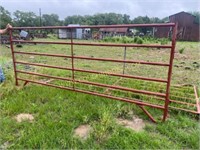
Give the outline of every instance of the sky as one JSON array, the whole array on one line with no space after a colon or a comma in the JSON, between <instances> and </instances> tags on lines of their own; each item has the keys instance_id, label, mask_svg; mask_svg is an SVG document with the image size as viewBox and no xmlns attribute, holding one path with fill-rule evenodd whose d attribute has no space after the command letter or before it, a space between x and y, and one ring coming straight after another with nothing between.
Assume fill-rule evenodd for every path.
<instances>
[{"instance_id":1,"label":"sky","mask_svg":"<svg viewBox=\"0 0 200 150\"><path fill-rule=\"evenodd\" d=\"M41 8L42 14L49 14L54 13L59 15L60 19L63 19L68 16L75 15L93 15L97 13L107 13L112 12L129 15L131 19L132 19L138 16L143 16L156 17L163 18L182 11L190 12L191 11L200 11L200 0L0 0L0 5L4 7L7 10L12 13L17 10L24 11L31 11L38 15L39 15L39 8Z\"/></svg>"}]
</instances>

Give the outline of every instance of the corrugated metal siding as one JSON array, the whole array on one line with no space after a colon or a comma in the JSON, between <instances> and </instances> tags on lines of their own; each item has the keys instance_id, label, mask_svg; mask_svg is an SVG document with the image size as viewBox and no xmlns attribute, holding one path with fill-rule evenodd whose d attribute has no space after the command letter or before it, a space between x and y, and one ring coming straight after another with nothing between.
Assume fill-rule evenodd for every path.
<instances>
[{"instance_id":1,"label":"corrugated metal siding","mask_svg":"<svg viewBox=\"0 0 200 150\"><path fill-rule=\"evenodd\" d=\"M169 17L170 22L177 23L178 23L178 27L177 38L178 40L193 41L199 41L199 35L200 37L199 30L199 24L195 24L194 22L195 18L196 17L188 13L184 12L181 12L170 16ZM155 37L161 38L165 37L166 38L168 34L169 30L168 32L166 28L157 28L157 32L155 32Z\"/></svg>"}]
</instances>

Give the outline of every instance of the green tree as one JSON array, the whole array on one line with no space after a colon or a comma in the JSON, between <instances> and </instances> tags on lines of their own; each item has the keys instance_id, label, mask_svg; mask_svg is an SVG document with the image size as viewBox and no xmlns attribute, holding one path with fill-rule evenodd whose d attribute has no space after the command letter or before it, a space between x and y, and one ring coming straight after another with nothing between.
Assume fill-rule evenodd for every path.
<instances>
[{"instance_id":1,"label":"green tree","mask_svg":"<svg viewBox=\"0 0 200 150\"><path fill-rule=\"evenodd\" d=\"M123 24L130 24L131 23L130 16L126 14L124 14L123 17Z\"/></svg>"},{"instance_id":2,"label":"green tree","mask_svg":"<svg viewBox=\"0 0 200 150\"><path fill-rule=\"evenodd\" d=\"M198 24L200 23L200 12L198 11L194 11L192 12L188 12L191 14L195 16L195 23L199 23Z\"/></svg>"},{"instance_id":3,"label":"green tree","mask_svg":"<svg viewBox=\"0 0 200 150\"><path fill-rule=\"evenodd\" d=\"M127 14L121 15L123 14L109 13L99 13L91 16L90 15L82 16L79 15L69 16L65 18L64 23L66 25L70 24L74 24L91 25L104 25L121 24L128 23L132 22L130 20L130 16L126 15Z\"/></svg>"},{"instance_id":4,"label":"green tree","mask_svg":"<svg viewBox=\"0 0 200 150\"><path fill-rule=\"evenodd\" d=\"M165 22L157 17L152 17L154 18L150 18L150 22L153 23L163 23Z\"/></svg>"},{"instance_id":5,"label":"green tree","mask_svg":"<svg viewBox=\"0 0 200 150\"><path fill-rule=\"evenodd\" d=\"M74 16L69 16L65 18L64 23L65 25L74 24L84 24L85 20L86 21L84 17L79 15L72 15Z\"/></svg>"},{"instance_id":6,"label":"green tree","mask_svg":"<svg viewBox=\"0 0 200 150\"><path fill-rule=\"evenodd\" d=\"M59 20L59 16L56 14L43 14L42 17L42 25L45 26L58 26L62 24L63 23Z\"/></svg>"},{"instance_id":7,"label":"green tree","mask_svg":"<svg viewBox=\"0 0 200 150\"><path fill-rule=\"evenodd\" d=\"M135 18L134 19L132 22L132 23L137 24L146 24L151 23L151 19L147 16L139 16ZM153 30L151 28L147 27L141 27L137 29L139 30L139 31L145 34L147 33L147 31Z\"/></svg>"},{"instance_id":8,"label":"green tree","mask_svg":"<svg viewBox=\"0 0 200 150\"><path fill-rule=\"evenodd\" d=\"M16 11L13 13L14 17L14 26L31 26L31 27L35 26L39 26L39 18L35 13L31 12L25 12L17 10L18 11Z\"/></svg>"},{"instance_id":9,"label":"green tree","mask_svg":"<svg viewBox=\"0 0 200 150\"><path fill-rule=\"evenodd\" d=\"M105 16L105 24L109 25L116 24L123 24L123 15L122 14L110 13L106 13Z\"/></svg>"},{"instance_id":10,"label":"green tree","mask_svg":"<svg viewBox=\"0 0 200 150\"><path fill-rule=\"evenodd\" d=\"M10 12L4 9L4 7L0 6L0 28L5 28L8 23L11 23L12 25L12 20Z\"/></svg>"}]
</instances>

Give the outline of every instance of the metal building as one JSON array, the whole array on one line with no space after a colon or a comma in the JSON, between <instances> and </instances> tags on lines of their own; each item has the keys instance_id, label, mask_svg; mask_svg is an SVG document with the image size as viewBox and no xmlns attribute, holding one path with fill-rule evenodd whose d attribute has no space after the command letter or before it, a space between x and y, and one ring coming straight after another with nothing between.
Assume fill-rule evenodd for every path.
<instances>
[{"instance_id":1,"label":"metal building","mask_svg":"<svg viewBox=\"0 0 200 150\"><path fill-rule=\"evenodd\" d=\"M199 27L200 27L198 23L195 20L196 18L197 17L189 13L182 11L184 12L180 12L173 15L169 16L169 22L174 23L178 23L178 27L177 38L178 40L191 41L199 41L200 39ZM163 28L156 28L154 33L155 37L160 38L166 38L170 36L170 28L166 27L161 27Z\"/></svg>"},{"instance_id":2,"label":"metal building","mask_svg":"<svg viewBox=\"0 0 200 150\"><path fill-rule=\"evenodd\" d=\"M59 29L58 32L58 38L63 39L71 38L71 31L68 29ZM82 38L83 34L83 29L79 28L81 29L78 28L77 29L73 29L72 33L72 37L75 39L82 39L83 37ZM69 27L72 26L77 27L81 25L78 24L70 24L68 25Z\"/></svg>"}]
</instances>

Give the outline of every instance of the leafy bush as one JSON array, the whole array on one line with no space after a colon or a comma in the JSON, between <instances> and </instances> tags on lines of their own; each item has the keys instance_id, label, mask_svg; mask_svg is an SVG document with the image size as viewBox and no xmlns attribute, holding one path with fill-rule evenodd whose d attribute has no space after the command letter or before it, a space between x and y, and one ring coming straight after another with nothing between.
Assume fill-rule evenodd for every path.
<instances>
[{"instance_id":1,"label":"leafy bush","mask_svg":"<svg viewBox=\"0 0 200 150\"><path fill-rule=\"evenodd\" d=\"M142 38L139 38L136 43L139 44L143 44L143 42L144 42Z\"/></svg>"},{"instance_id":2,"label":"leafy bush","mask_svg":"<svg viewBox=\"0 0 200 150\"><path fill-rule=\"evenodd\" d=\"M112 38L114 42L119 42L123 39L122 38L118 36L115 36Z\"/></svg>"},{"instance_id":3,"label":"leafy bush","mask_svg":"<svg viewBox=\"0 0 200 150\"><path fill-rule=\"evenodd\" d=\"M110 38L108 37L106 37L102 40L105 42L109 42L110 40Z\"/></svg>"},{"instance_id":4,"label":"leafy bush","mask_svg":"<svg viewBox=\"0 0 200 150\"><path fill-rule=\"evenodd\" d=\"M133 39L126 36L125 36L123 37L122 38L122 43L132 43L133 41Z\"/></svg>"},{"instance_id":5,"label":"leafy bush","mask_svg":"<svg viewBox=\"0 0 200 150\"><path fill-rule=\"evenodd\" d=\"M137 43L137 41L139 37L136 36L134 39L134 43Z\"/></svg>"},{"instance_id":6,"label":"leafy bush","mask_svg":"<svg viewBox=\"0 0 200 150\"><path fill-rule=\"evenodd\" d=\"M112 37L106 37L101 41L107 42L122 43L135 43L139 44L148 43L161 43L159 44L164 45L168 44L169 40L168 38L160 38L162 39L151 37L152 36L147 36L141 37L137 36L133 38L132 37L122 36L123 37L119 36L116 36Z\"/></svg>"},{"instance_id":7,"label":"leafy bush","mask_svg":"<svg viewBox=\"0 0 200 150\"><path fill-rule=\"evenodd\" d=\"M169 43L167 42L170 41L166 38L161 38L160 41L161 45L165 45Z\"/></svg>"},{"instance_id":8,"label":"leafy bush","mask_svg":"<svg viewBox=\"0 0 200 150\"><path fill-rule=\"evenodd\" d=\"M113 37L106 37L102 40L105 42L113 42L117 43L115 42L122 43L133 43L133 41L134 43L133 38L125 36L121 37L119 36L115 36Z\"/></svg>"},{"instance_id":9,"label":"leafy bush","mask_svg":"<svg viewBox=\"0 0 200 150\"><path fill-rule=\"evenodd\" d=\"M135 37L134 39L134 43L141 44L145 43L144 42L144 40L143 39L139 37Z\"/></svg>"}]
</instances>

